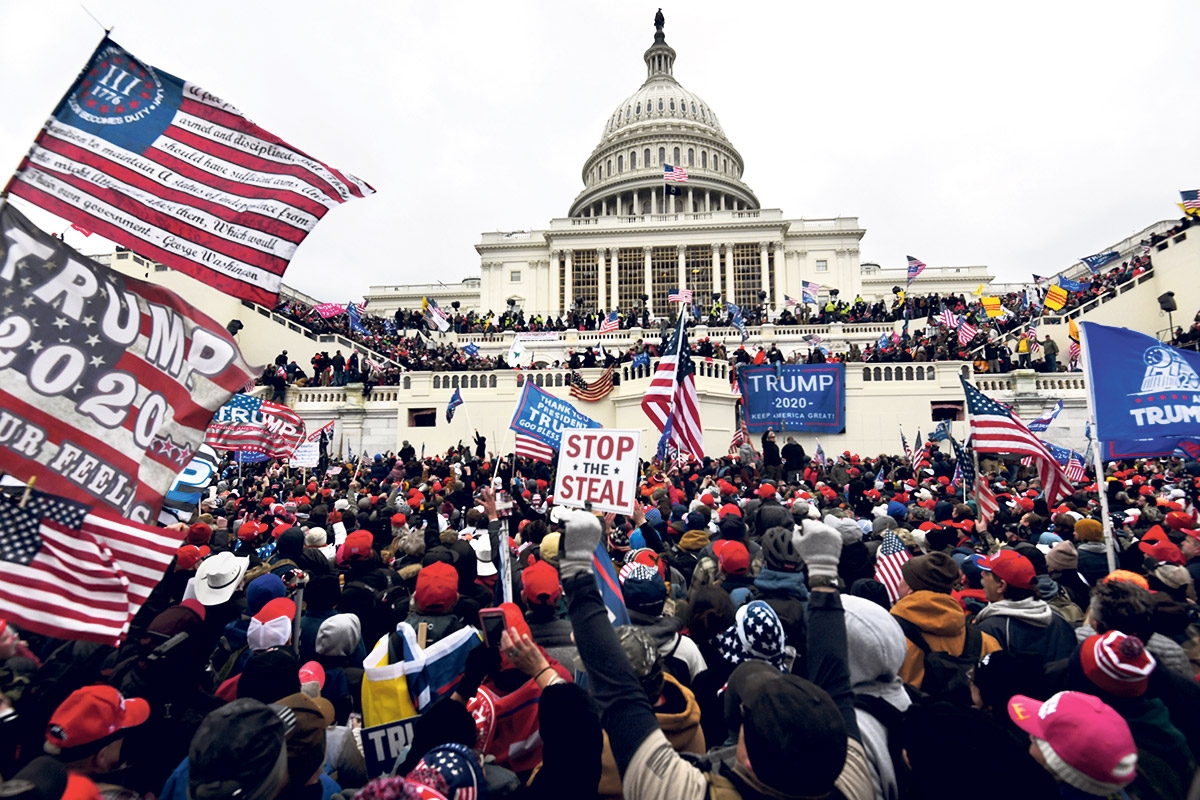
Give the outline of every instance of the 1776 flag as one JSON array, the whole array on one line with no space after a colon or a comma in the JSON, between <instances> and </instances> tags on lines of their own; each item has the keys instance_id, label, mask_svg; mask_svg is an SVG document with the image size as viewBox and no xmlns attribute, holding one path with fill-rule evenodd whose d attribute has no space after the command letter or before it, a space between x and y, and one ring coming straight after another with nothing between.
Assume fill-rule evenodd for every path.
<instances>
[{"instance_id":1,"label":"1776 flag","mask_svg":"<svg viewBox=\"0 0 1200 800\"><path fill-rule=\"evenodd\" d=\"M106 36L43 128L7 189L12 194L240 299L274 308L284 272L300 243L332 207L374 192L368 184L313 158L250 121L233 106L192 83L145 64Z\"/></svg>"},{"instance_id":2,"label":"1776 flag","mask_svg":"<svg viewBox=\"0 0 1200 800\"><path fill-rule=\"evenodd\" d=\"M659 431L663 432L670 420L672 442L681 453L689 453L697 458L703 458L703 433L695 384L695 374L687 340L684 315L680 315L676 328L661 358L642 402L641 407Z\"/></svg>"},{"instance_id":3,"label":"1776 flag","mask_svg":"<svg viewBox=\"0 0 1200 800\"><path fill-rule=\"evenodd\" d=\"M214 411L254 376L225 328L166 289L130 277L85 258L34 226L9 203L0 207L0 329L6 345L0 365L0 405L10 416L8 446L0 450L0 469L23 482L35 476L39 487L58 495L75 496L123 516L152 521L177 474L188 464Z\"/></svg>"},{"instance_id":4,"label":"1776 flag","mask_svg":"<svg viewBox=\"0 0 1200 800\"><path fill-rule=\"evenodd\" d=\"M1033 457L1033 463L1037 468L1047 503L1053 505L1073 491L1069 478L1042 442L1007 408L988 397L960 377L966 398L971 431L976 452L1002 453Z\"/></svg>"}]
</instances>

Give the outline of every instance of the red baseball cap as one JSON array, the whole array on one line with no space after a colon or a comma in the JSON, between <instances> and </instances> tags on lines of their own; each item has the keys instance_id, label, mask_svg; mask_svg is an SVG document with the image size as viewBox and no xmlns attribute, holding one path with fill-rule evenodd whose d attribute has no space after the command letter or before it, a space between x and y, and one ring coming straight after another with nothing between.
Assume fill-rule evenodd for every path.
<instances>
[{"instance_id":1,"label":"red baseball cap","mask_svg":"<svg viewBox=\"0 0 1200 800\"><path fill-rule=\"evenodd\" d=\"M772 484L764 483L757 488L757 495L762 499L768 499L774 497L776 493L776 489Z\"/></svg>"},{"instance_id":2,"label":"red baseball cap","mask_svg":"<svg viewBox=\"0 0 1200 800\"><path fill-rule=\"evenodd\" d=\"M347 536L339 556L339 561L348 561L352 559L369 558L372 552L373 540L371 533L364 531L356 531Z\"/></svg>"},{"instance_id":3,"label":"red baseball cap","mask_svg":"<svg viewBox=\"0 0 1200 800\"><path fill-rule=\"evenodd\" d=\"M187 543L198 546L208 544L211 538L213 532L211 527L207 524L202 522L196 522L189 527L186 538Z\"/></svg>"},{"instance_id":4,"label":"red baseball cap","mask_svg":"<svg viewBox=\"0 0 1200 800\"><path fill-rule=\"evenodd\" d=\"M1024 589L1032 589L1036 583L1036 575L1034 567L1030 560L1014 550L1001 550L990 556L977 555L972 558L982 571L992 572L994 576L1017 588Z\"/></svg>"},{"instance_id":5,"label":"red baseball cap","mask_svg":"<svg viewBox=\"0 0 1200 800\"><path fill-rule=\"evenodd\" d=\"M717 558L720 571L728 575L747 575L750 568L750 558L747 548L743 543L732 540L717 540L713 545L713 551Z\"/></svg>"},{"instance_id":6,"label":"red baseball cap","mask_svg":"<svg viewBox=\"0 0 1200 800\"><path fill-rule=\"evenodd\" d=\"M1178 546L1164 539L1149 541L1144 540L1139 543L1139 550L1158 561L1182 566L1186 564L1186 560Z\"/></svg>"},{"instance_id":7,"label":"red baseball cap","mask_svg":"<svg viewBox=\"0 0 1200 800\"><path fill-rule=\"evenodd\" d=\"M439 560L422 568L418 571L414 596L421 611L427 613L441 613L449 610L458 601L458 573L452 565Z\"/></svg>"},{"instance_id":8,"label":"red baseball cap","mask_svg":"<svg viewBox=\"0 0 1200 800\"><path fill-rule=\"evenodd\" d=\"M1089 795L1106 796L1116 794L1136 777L1137 749L1127 722L1120 714L1095 696L1080 692L1066 691L1053 695L1046 703L1021 695L1012 696L1008 705L1009 716L1015 725L1030 735L1041 752L1048 767L1058 778Z\"/></svg>"},{"instance_id":9,"label":"red baseball cap","mask_svg":"<svg viewBox=\"0 0 1200 800\"><path fill-rule=\"evenodd\" d=\"M119 737L122 731L143 724L150 716L150 704L142 698L123 698L118 690L110 686L97 685L82 688L69 695L54 712L46 729L44 750L49 754L63 757L63 761L73 761L96 752Z\"/></svg>"},{"instance_id":10,"label":"red baseball cap","mask_svg":"<svg viewBox=\"0 0 1200 800\"><path fill-rule=\"evenodd\" d=\"M525 568L521 574L522 586L522 595L529 604L554 605L562 595L563 591L557 571L552 565L545 561L538 561Z\"/></svg>"},{"instance_id":11,"label":"red baseball cap","mask_svg":"<svg viewBox=\"0 0 1200 800\"><path fill-rule=\"evenodd\" d=\"M718 512L718 516L723 519L728 514L733 514L741 518L742 514L740 507L733 503L727 503L721 507Z\"/></svg>"},{"instance_id":12,"label":"red baseball cap","mask_svg":"<svg viewBox=\"0 0 1200 800\"><path fill-rule=\"evenodd\" d=\"M710 508L716 508L716 498L712 494L708 493L704 493L700 498L702 503Z\"/></svg>"},{"instance_id":13,"label":"red baseball cap","mask_svg":"<svg viewBox=\"0 0 1200 800\"><path fill-rule=\"evenodd\" d=\"M204 557L208 555L210 551L207 546L199 547L193 544L186 544L178 549L176 553L176 571L182 571L193 570Z\"/></svg>"},{"instance_id":14,"label":"red baseball cap","mask_svg":"<svg viewBox=\"0 0 1200 800\"><path fill-rule=\"evenodd\" d=\"M406 516L402 513L397 513L392 515L391 520L391 526L401 526L405 525L407 520Z\"/></svg>"},{"instance_id":15,"label":"red baseball cap","mask_svg":"<svg viewBox=\"0 0 1200 800\"><path fill-rule=\"evenodd\" d=\"M1194 529L1182 529L1179 531L1186 536L1200 542L1200 530Z\"/></svg>"}]
</instances>

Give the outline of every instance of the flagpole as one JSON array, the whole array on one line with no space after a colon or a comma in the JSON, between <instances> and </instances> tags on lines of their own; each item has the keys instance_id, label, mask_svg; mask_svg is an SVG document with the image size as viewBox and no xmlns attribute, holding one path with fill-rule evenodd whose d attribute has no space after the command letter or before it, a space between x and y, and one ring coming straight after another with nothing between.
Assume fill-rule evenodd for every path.
<instances>
[{"instance_id":1,"label":"flagpole","mask_svg":"<svg viewBox=\"0 0 1200 800\"><path fill-rule=\"evenodd\" d=\"M1105 475L1103 465L1094 404L1095 383L1090 355L1087 345L1086 327L1080 324L1080 358L1085 358L1085 371L1087 382L1086 394L1088 418L1096 435L1092 440L1092 457L1102 514L1102 523L1107 555L1108 568L1110 573L1116 570L1116 544L1108 505Z\"/></svg>"}]
</instances>

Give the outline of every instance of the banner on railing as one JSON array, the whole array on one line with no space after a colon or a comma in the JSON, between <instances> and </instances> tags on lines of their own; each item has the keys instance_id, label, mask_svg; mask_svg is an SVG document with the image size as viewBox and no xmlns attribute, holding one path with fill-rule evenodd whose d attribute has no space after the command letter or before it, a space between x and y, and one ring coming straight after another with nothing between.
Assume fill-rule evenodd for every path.
<instances>
[{"instance_id":1,"label":"banner on railing","mask_svg":"<svg viewBox=\"0 0 1200 800\"><path fill-rule=\"evenodd\" d=\"M782 431L822 433L841 433L845 431L846 386L844 364L815 365L763 365L743 367L739 370L738 381L742 394L747 427L751 433L763 433L769 428Z\"/></svg>"},{"instance_id":2,"label":"banner on railing","mask_svg":"<svg viewBox=\"0 0 1200 800\"><path fill-rule=\"evenodd\" d=\"M537 332L525 332L516 334L516 339L523 341L558 341L561 335L555 331L539 331Z\"/></svg>"}]
</instances>

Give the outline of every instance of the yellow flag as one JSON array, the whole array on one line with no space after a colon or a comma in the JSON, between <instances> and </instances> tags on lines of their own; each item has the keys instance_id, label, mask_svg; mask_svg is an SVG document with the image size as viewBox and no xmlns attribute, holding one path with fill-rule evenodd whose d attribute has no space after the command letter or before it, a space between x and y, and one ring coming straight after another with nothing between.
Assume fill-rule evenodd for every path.
<instances>
[{"instance_id":1,"label":"yellow flag","mask_svg":"<svg viewBox=\"0 0 1200 800\"><path fill-rule=\"evenodd\" d=\"M1080 341L1080 333L1078 325L1075 319L1071 318L1068 325L1069 329L1069 336L1073 341L1078 342Z\"/></svg>"},{"instance_id":2,"label":"yellow flag","mask_svg":"<svg viewBox=\"0 0 1200 800\"><path fill-rule=\"evenodd\" d=\"M981 303L988 317L993 318L1003 316L1004 312L1002 308L1000 298L996 297L982 297Z\"/></svg>"},{"instance_id":3,"label":"yellow flag","mask_svg":"<svg viewBox=\"0 0 1200 800\"><path fill-rule=\"evenodd\" d=\"M973 293L973 295L979 297L983 295L984 288L984 284L980 283L977 289Z\"/></svg>"},{"instance_id":4,"label":"yellow flag","mask_svg":"<svg viewBox=\"0 0 1200 800\"><path fill-rule=\"evenodd\" d=\"M1045 297L1044 302L1045 307L1052 310L1059 310L1064 307L1068 298L1067 290L1057 285L1049 288Z\"/></svg>"}]
</instances>

